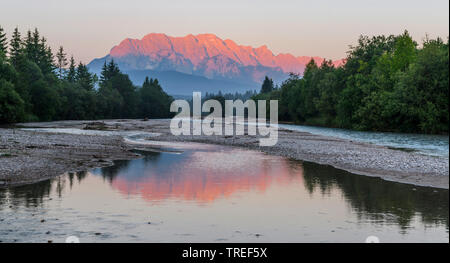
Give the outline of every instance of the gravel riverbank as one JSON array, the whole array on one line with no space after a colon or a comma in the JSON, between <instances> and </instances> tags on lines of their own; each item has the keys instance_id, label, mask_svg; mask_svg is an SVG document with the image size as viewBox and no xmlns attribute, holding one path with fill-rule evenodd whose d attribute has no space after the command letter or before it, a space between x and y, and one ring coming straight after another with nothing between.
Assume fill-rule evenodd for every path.
<instances>
[{"instance_id":1,"label":"gravel riverbank","mask_svg":"<svg viewBox=\"0 0 450 263\"><path fill-rule=\"evenodd\" d=\"M387 180L417 185L449 189L449 165L448 158L429 156L413 152L408 152L375 145L281 129L278 135L278 143L271 147L260 147L258 137L249 135L241 136L175 136L170 133L169 126L169 120L106 120L89 125L88 121L66 121L42 123L32 123L20 124L25 127L68 128L98 128L104 130L131 131L141 131L159 133L159 136L148 138L151 140L177 142L196 142L243 147L298 160L308 161L331 166L358 174L379 177ZM10 184L22 182L30 182L47 178L70 171L85 170L94 167L111 165L112 160L137 158L135 154L130 152L134 145L125 144L120 136L104 136L57 134L8 129L0 129L0 184Z\"/></svg>"},{"instance_id":2,"label":"gravel riverbank","mask_svg":"<svg viewBox=\"0 0 450 263\"><path fill-rule=\"evenodd\" d=\"M83 171L95 167L108 166L112 165L112 160L137 158L137 155L129 151L130 148L124 143L121 137L117 136L91 136L64 134L56 134L25 131L14 129L0 129L0 187L6 185L30 183L47 179L68 172Z\"/></svg>"}]
</instances>

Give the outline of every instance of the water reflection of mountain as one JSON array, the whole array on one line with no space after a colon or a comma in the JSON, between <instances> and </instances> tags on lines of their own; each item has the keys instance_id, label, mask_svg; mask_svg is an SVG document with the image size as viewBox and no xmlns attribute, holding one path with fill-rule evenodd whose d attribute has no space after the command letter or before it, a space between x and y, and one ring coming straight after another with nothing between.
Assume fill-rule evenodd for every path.
<instances>
[{"instance_id":1,"label":"water reflection of mountain","mask_svg":"<svg viewBox=\"0 0 450 263\"><path fill-rule=\"evenodd\" d=\"M340 189L345 199L361 219L379 220L383 221L387 219L394 220L401 226L405 228L409 226L414 216L419 215L423 223L432 225L437 224L442 224L449 228L449 216L448 212L449 204L449 194L448 190L434 189L384 181L378 178L356 175L327 166L320 165L312 163L303 163L304 173L304 183L307 190L312 193L319 191L324 195L328 195L336 188Z\"/></svg>"},{"instance_id":2,"label":"water reflection of mountain","mask_svg":"<svg viewBox=\"0 0 450 263\"><path fill-rule=\"evenodd\" d=\"M135 150L134 152L142 155L141 159L129 161L130 160L115 161L113 166L105 167L97 169L94 169L93 174L99 174L112 184L114 179L120 175L124 175L128 181L139 181L147 177L144 171L147 170L153 171L153 175L157 175L156 176L165 174L173 165L182 160L184 156L176 154L166 154L168 153L161 154L160 152L144 151Z\"/></svg>"},{"instance_id":3,"label":"water reflection of mountain","mask_svg":"<svg viewBox=\"0 0 450 263\"><path fill-rule=\"evenodd\" d=\"M283 187L296 183L310 194L319 194L338 198L342 196L355 214L363 221L395 223L406 229L411 225L411 221L418 216L424 224L449 226L448 215L449 190L443 190L420 187L384 181L380 179L356 175L330 167L309 163L301 163L259 154L253 155L243 154L239 151L233 152L200 152L194 151L183 154L155 153L147 153L142 159L116 162L114 166L94 170L90 173L82 172L70 174L34 184L6 189L0 189L0 210L11 204L15 209L22 207L42 206L51 194L62 196L78 184L83 184L83 180L89 176L101 176L115 189L126 195L137 195L151 202L156 202L171 199L193 201L203 203L213 202L219 199L227 199L237 193L254 191L264 193L273 183Z\"/></svg>"},{"instance_id":4,"label":"water reflection of mountain","mask_svg":"<svg viewBox=\"0 0 450 263\"><path fill-rule=\"evenodd\" d=\"M217 199L229 197L237 192L254 190L263 191L274 181L281 183L288 183L292 180L301 180L301 169L290 167L284 159L273 159L265 155L253 156L241 151L222 152L218 151L196 151L187 151L182 154L164 153L146 153L144 158L131 161L120 161L113 167L102 168L92 172L102 176L108 180L115 189L126 195L139 195L144 199L152 202L156 202L168 199L178 199L195 201L200 203L211 202Z\"/></svg>"}]
</instances>

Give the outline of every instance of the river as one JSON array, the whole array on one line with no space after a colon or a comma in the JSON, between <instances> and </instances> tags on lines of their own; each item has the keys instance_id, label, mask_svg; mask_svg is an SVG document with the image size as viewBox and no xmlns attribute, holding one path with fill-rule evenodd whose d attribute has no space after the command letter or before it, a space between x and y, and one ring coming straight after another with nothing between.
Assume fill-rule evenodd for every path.
<instances>
[{"instance_id":1,"label":"river","mask_svg":"<svg viewBox=\"0 0 450 263\"><path fill-rule=\"evenodd\" d=\"M93 169L85 172L68 173L52 179L29 185L0 189L0 242L64 242L68 236L76 236L83 242L364 242L368 236L377 236L381 242L449 242L448 190L435 189L384 181L380 179L356 175L327 166L291 160L258 152L230 147L191 143L160 143L153 151L137 151L144 158L127 161L117 161L110 167ZM139 141L135 134L128 134L127 140Z\"/></svg>"}]
</instances>

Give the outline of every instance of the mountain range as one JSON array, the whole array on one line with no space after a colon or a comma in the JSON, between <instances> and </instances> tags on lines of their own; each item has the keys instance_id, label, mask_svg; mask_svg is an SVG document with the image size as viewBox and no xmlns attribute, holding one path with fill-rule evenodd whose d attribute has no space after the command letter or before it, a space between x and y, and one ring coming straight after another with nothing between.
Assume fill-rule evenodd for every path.
<instances>
[{"instance_id":1,"label":"mountain range","mask_svg":"<svg viewBox=\"0 0 450 263\"><path fill-rule=\"evenodd\" d=\"M205 92L243 92L249 90L259 90L261 82L266 75L274 79L277 84L287 78L290 72L302 75L306 65L313 59L319 66L325 58L304 56L296 57L290 54L281 54L275 55L266 45L257 48L240 45L229 39L223 40L213 34L188 35L184 37L172 37L158 33L151 33L140 39L132 39L128 38L112 48L110 52L104 57L95 59L88 64L89 69L95 73L99 73L105 61L113 59L119 66L121 70L129 75L131 80L137 85L141 85L146 76L158 79L168 94L191 95L193 90ZM335 66L343 65L344 60L332 61Z\"/></svg>"}]
</instances>

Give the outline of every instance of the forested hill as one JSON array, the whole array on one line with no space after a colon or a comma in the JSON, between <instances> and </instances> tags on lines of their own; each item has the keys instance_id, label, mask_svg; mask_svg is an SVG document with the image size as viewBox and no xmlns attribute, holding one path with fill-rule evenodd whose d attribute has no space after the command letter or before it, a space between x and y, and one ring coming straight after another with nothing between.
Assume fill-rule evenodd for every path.
<instances>
[{"instance_id":1,"label":"forested hill","mask_svg":"<svg viewBox=\"0 0 450 263\"><path fill-rule=\"evenodd\" d=\"M406 31L401 35L395 36L377 36L371 37L361 36L356 46L350 48L344 67L334 67L330 61L325 61L320 65L316 65L312 60L307 66L303 78L293 75L281 85L280 89L275 89L267 78L260 94L254 98L260 99L279 99L279 119L283 121L291 121L302 124L375 131L388 131L418 133L449 134L449 43L439 38L435 39L426 38L420 47Z\"/></svg>"},{"instance_id":2,"label":"forested hill","mask_svg":"<svg viewBox=\"0 0 450 263\"><path fill-rule=\"evenodd\" d=\"M99 77L89 72L87 66L81 63L76 64L73 58L68 59L62 47L54 54L46 42L45 38L41 37L37 29L33 32L29 31L23 37L16 27L9 41L4 31L0 26L0 123L11 123L25 121L73 120L84 119L121 118L161 118L170 116L169 108L172 98L164 92L157 79L146 78L142 86L137 87L132 83L127 75L121 72L116 64L112 61L104 65ZM99 89L93 88L98 84Z\"/></svg>"}]
</instances>

